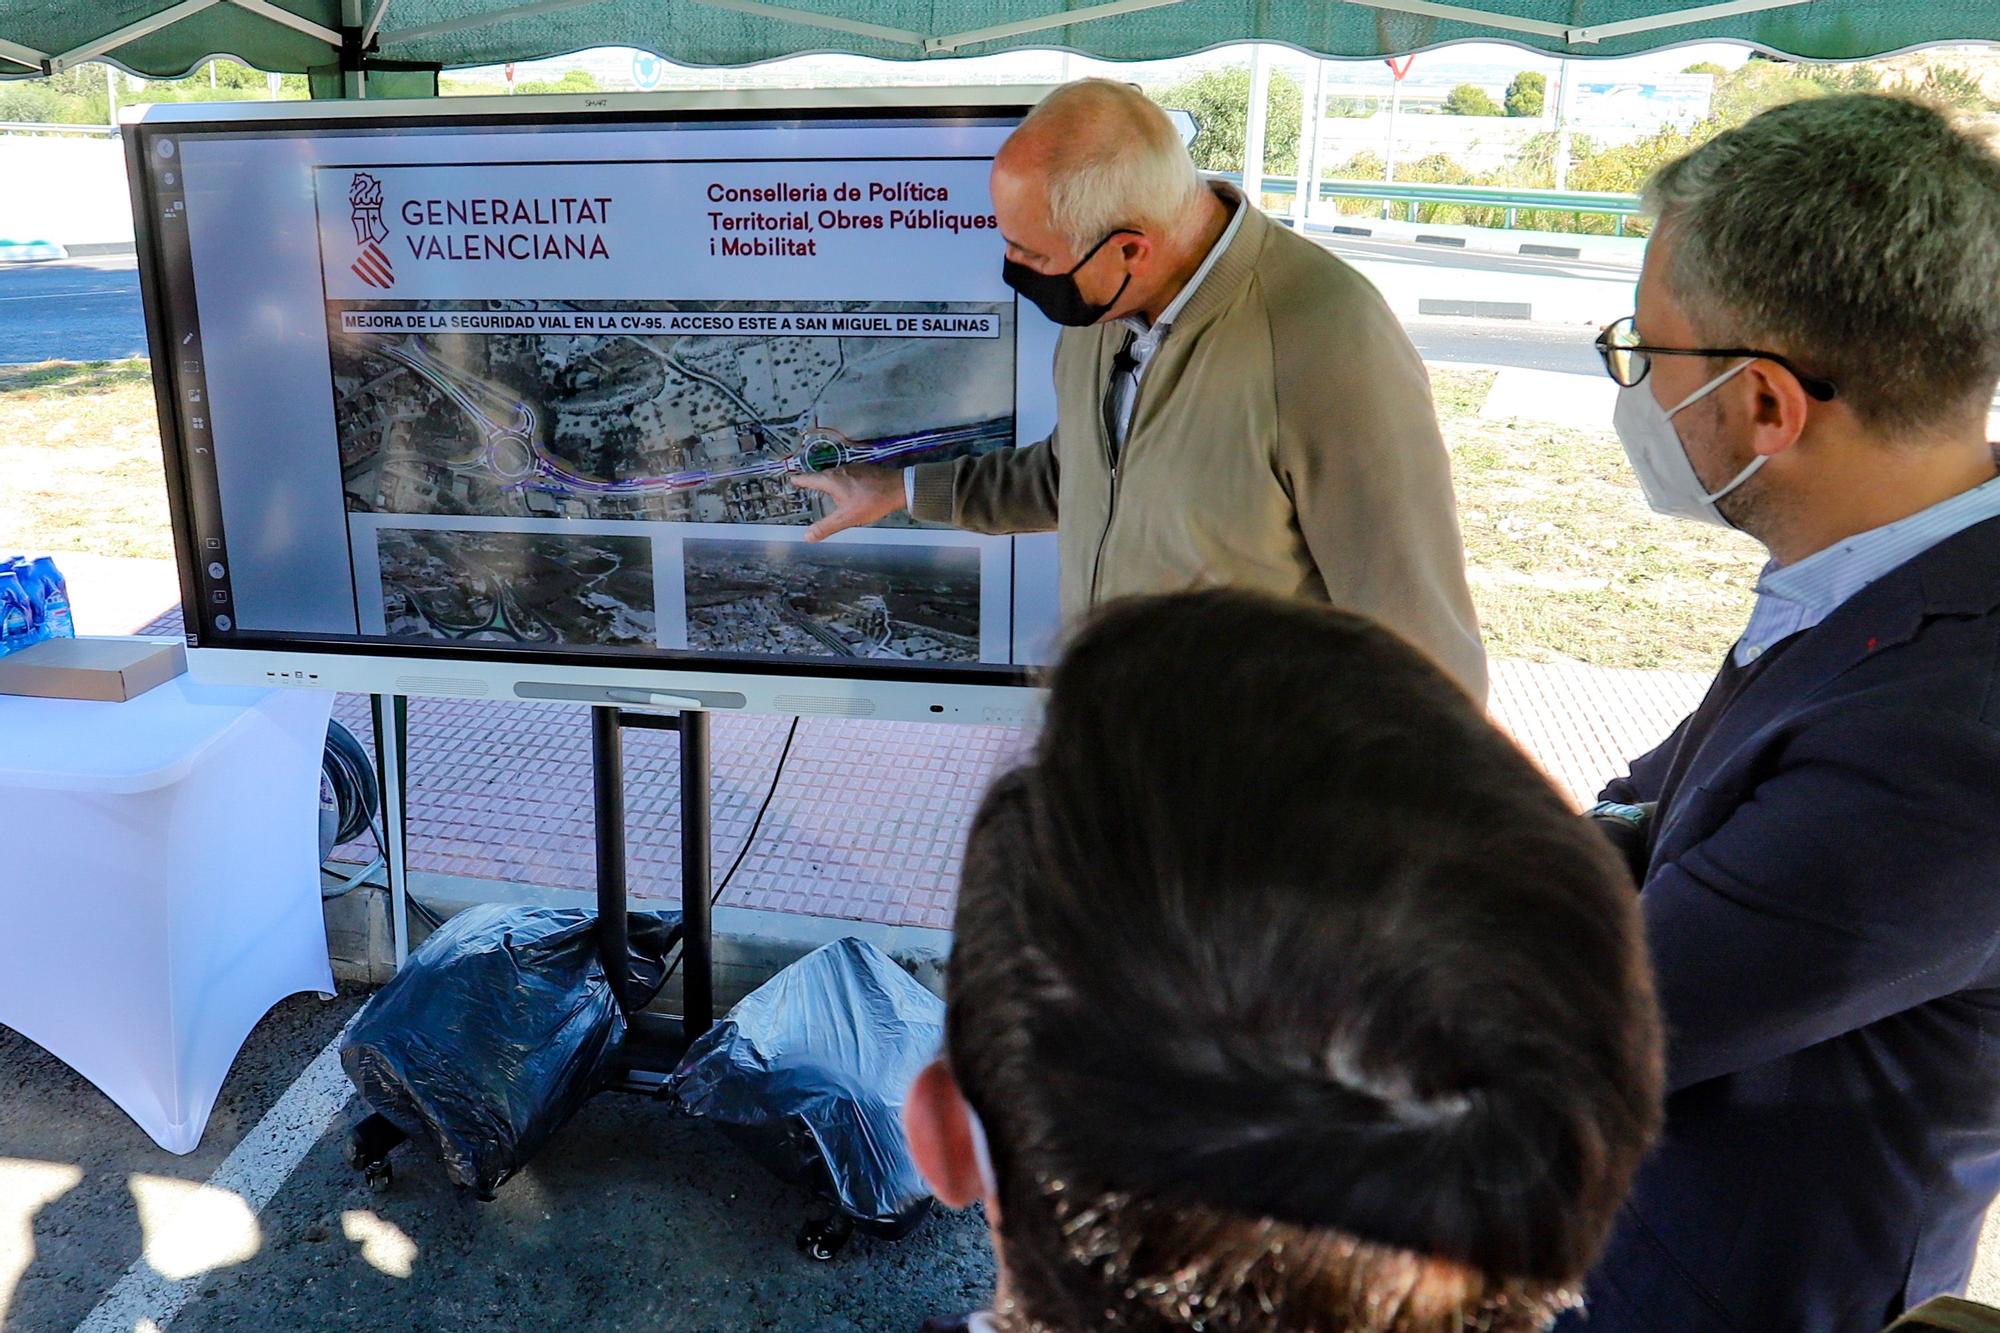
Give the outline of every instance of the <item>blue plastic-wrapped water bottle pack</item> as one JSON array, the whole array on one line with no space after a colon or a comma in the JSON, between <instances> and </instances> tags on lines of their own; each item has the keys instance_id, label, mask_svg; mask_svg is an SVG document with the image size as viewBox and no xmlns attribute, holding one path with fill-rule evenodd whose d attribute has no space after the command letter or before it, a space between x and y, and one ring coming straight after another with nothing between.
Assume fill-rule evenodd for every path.
<instances>
[{"instance_id":1,"label":"blue plastic-wrapped water bottle pack","mask_svg":"<svg viewBox=\"0 0 2000 1333\"><path fill-rule=\"evenodd\" d=\"M66 581L51 558L11 556L0 560L0 657L49 638L75 637Z\"/></svg>"}]
</instances>

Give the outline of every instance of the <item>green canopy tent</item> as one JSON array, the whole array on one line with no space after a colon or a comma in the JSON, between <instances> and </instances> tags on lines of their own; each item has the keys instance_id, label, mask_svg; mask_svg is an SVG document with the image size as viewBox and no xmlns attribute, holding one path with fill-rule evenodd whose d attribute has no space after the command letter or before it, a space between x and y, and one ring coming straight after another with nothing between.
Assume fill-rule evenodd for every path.
<instances>
[{"instance_id":1,"label":"green canopy tent","mask_svg":"<svg viewBox=\"0 0 2000 1333\"><path fill-rule=\"evenodd\" d=\"M1985 0L1582 0L1117 0L1062 6L1058 0L214 0L0 0L0 77L30 77L100 58L153 78L185 75L211 55L230 54L264 70L313 73L316 95L376 96L435 91L435 69L546 57L606 44L641 48L687 65L732 65L829 50L902 60L984 55L1019 48L1055 48L1104 59L1158 59L1254 39L1334 58L1380 58L1466 41L1503 41L1560 56L1613 57L1694 40L1733 40L1804 60L1857 60L1931 44L2000 39L2000 2Z\"/></svg>"}]
</instances>

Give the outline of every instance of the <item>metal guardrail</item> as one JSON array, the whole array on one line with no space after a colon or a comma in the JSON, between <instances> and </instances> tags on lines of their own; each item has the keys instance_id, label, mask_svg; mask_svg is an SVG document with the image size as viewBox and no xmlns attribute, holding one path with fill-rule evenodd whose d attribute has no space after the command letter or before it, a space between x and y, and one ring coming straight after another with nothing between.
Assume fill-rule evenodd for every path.
<instances>
[{"instance_id":1,"label":"metal guardrail","mask_svg":"<svg viewBox=\"0 0 2000 1333\"><path fill-rule=\"evenodd\" d=\"M1407 206L1408 221L1417 221L1416 210L1426 204L1504 209L1506 226L1513 227L1520 212L1556 212L1610 216L1617 220L1617 234L1624 235L1624 220L1642 212L1638 194L1465 185L1337 179L1320 182L1320 199L1363 199ZM1295 197L1299 186L1295 176L1266 176L1263 182L1264 194ZM1219 173L1222 178L1240 184L1241 173Z\"/></svg>"},{"instance_id":2,"label":"metal guardrail","mask_svg":"<svg viewBox=\"0 0 2000 1333\"><path fill-rule=\"evenodd\" d=\"M73 124L12 122L0 122L0 134L31 133L72 134L100 137L116 137L119 132L117 127Z\"/></svg>"}]
</instances>

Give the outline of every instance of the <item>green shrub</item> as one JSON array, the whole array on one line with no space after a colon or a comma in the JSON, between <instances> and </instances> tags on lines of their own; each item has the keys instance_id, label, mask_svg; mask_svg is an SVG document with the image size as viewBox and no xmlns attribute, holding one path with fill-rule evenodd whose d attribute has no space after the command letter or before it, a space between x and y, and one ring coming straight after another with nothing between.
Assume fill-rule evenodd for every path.
<instances>
[{"instance_id":1,"label":"green shrub","mask_svg":"<svg viewBox=\"0 0 2000 1333\"><path fill-rule=\"evenodd\" d=\"M1545 108L1547 76L1535 71L1523 71L1518 73L1506 91L1504 102L1505 112L1509 117L1532 118L1541 116Z\"/></svg>"},{"instance_id":2,"label":"green shrub","mask_svg":"<svg viewBox=\"0 0 2000 1333\"><path fill-rule=\"evenodd\" d=\"M1200 129L1191 151L1198 167L1207 172L1240 172L1244 163L1247 110L1251 80L1247 64L1212 70L1167 88L1151 91L1152 98L1165 108L1191 111ZM1303 95L1298 83L1279 69L1270 72L1267 100L1264 173L1284 176L1297 171Z\"/></svg>"},{"instance_id":3,"label":"green shrub","mask_svg":"<svg viewBox=\"0 0 2000 1333\"><path fill-rule=\"evenodd\" d=\"M1463 83L1452 89L1443 101L1443 111L1447 114L1465 116L1497 117L1506 113L1483 88L1470 83Z\"/></svg>"}]
</instances>

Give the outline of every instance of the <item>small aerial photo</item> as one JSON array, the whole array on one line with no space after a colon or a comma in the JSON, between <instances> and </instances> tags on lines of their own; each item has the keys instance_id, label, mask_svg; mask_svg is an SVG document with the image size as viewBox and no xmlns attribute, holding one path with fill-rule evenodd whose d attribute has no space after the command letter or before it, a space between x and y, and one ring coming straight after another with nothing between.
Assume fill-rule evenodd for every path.
<instances>
[{"instance_id":1,"label":"small aerial photo","mask_svg":"<svg viewBox=\"0 0 2000 1333\"><path fill-rule=\"evenodd\" d=\"M652 542L645 537L447 529L385 528L376 533L386 633L401 638L651 648L658 645Z\"/></svg>"},{"instance_id":2,"label":"small aerial photo","mask_svg":"<svg viewBox=\"0 0 2000 1333\"><path fill-rule=\"evenodd\" d=\"M689 647L698 650L832 657L972 662L979 660L980 552L971 546L842 543L818 544L782 540L690 539L684 543Z\"/></svg>"}]
</instances>

